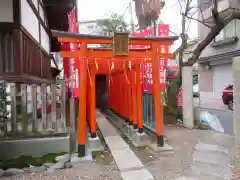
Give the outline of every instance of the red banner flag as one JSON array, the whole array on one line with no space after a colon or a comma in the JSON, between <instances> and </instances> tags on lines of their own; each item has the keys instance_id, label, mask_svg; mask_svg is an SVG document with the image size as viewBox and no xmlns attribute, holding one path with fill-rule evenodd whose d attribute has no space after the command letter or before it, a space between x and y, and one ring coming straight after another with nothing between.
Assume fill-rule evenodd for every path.
<instances>
[{"instance_id":1,"label":"red banner flag","mask_svg":"<svg viewBox=\"0 0 240 180\"><path fill-rule=\"evenodd\" d=\"M79 58L75 58L73 59L72 60L72 72L71 76L72 78L72 93L73 97L78 97L79 95L79 81L78 83L79 79ZM69 28L69 32L73 32L77 33L78 31L77 18L76 13L76 9L75 6L69 14L68 17ZM71 50L73 51L78 50L78 44L71 44Z\"/></svg>"},{"instance_id":2,"label":"red banner flag","mask_svg":"<svg viewBox=\"0 0 240 180\"><path fill-rule=\"evenodd\" d=\"M152 63L144 63L142 67L141 68L141 74L142 90L145 92L152 93L153 88L152 69ZM162 53L166 54L164 58L159 59L160 63L160 70L159 68L160 74L159 80L160 82L160 87L161 91L165 91L166 85L166 75L168 64L168 58L169 48L165 46L161 47L160 46ZM167 24L159 24L158 27L158 36L168 36L169 34L169 25ZM132 36L139 37L146 37L153 36L153 30L149 28L150 29L145 29L144 31L140 32L134 32L133 31ZM136 46L132 46L132 48L149 48L149 46L145 46L135 45Z\"/></svg>"}]
</instances>

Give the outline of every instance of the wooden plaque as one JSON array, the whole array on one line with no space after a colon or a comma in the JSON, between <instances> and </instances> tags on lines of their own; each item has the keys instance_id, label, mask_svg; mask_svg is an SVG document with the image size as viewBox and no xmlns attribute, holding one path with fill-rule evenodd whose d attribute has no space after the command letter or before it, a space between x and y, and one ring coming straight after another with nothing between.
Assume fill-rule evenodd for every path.
<instances>
[{"instance_id":1,"label":"wooden plaque","mask_svg":"<svg viewBox=\"0 0 240 180\"><path fill-rule=\"evenodd\" d=\"M127 32L116 32L114 33L113 42L113 51L116 56L128 56L129 49L128 44L129 46L129 33Z\"/></svg>"}]
</instances>

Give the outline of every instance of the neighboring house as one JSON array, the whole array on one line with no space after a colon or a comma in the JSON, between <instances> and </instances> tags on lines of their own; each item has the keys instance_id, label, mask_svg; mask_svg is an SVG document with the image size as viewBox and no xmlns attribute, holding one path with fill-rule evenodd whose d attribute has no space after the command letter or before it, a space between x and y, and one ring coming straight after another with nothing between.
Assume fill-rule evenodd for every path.
<instances>
[{"instance_id":1,"label":"neighboring house","mask_svg":"<svg viewBox=\"0 0 240 180\"><path fill-rule=\"evenodd\" d=\"M59 45L56 38L52 37L51 29L64 31L68 31L68 18L67 13L69 13L76 3L75 0L0 0L0 79L5 80L8 82L13 82L17 83L17 89L20 90L20 83L31 84L48 84L55 83L56 75L60 72L53 56L52 57L52 52L59 52ZM29 85L28 88L28 100L31 100L31 90ZM29 113L31 110L31 102L28 106ZM7 91L9 91L8 87Z\"/></svg>"},{"instance_id":2,"label":"neighboring house","mask_svg":"<svg viewBox=\"0 0 240 180\"><path fill-rule=\"evenodd\" d=\"M97 23L98 20L90 20L88 21L82 21L78 22L79 33L84 34L88 34L95 35L100 34L98 33L102 30L98 28Z\"/></svg>"},{"instance_id":3,"label":"neighboring house","mask_svg":"<svg viewBox=\"0 0 240 180\"><path fill-rule=\"evenodd\" d=\"M51 73L51 69L50 44L50 31L48 26L46 14L44 10L45 6L42 1L34 0L0 0L0 38L1 40L0 45L1 49L0 52L1 62L0 77L5 80L9 81L18 82L28 82L49 83L52 77Z\"/></svg>"},{"instance_id":4,"label":"neighboring house","mask_svg":"<svg viewBox=\"0 0 240 180\"><path fill-rule=\"evenodd\" d=\"M240 44L239 39L240 31L239 33L240 25L240 20L234 20L228 24L220 33L203 51L198 61L199 66L200 86L200 94L201 98L200 101L203 107L214 109L227 109L227 107L223 105L221 96L222 96L222 89L228 85L233 83L232 74L232 58L240 55ZM203 10L205 21L212 22L211 10L206 2L208 0L198 0L199 7ZM232 5L226 0L218 1L218 8L220 13L226 12ZM209 31L209 28L199 23L198 29L199 35L199 39L202 40L204 39Z\"/></svg>"},{"instance_id":5,"label":"neighboring house","mask_svg":"<svg viewBox=\"0 0 240 180\"><path fill-rule=\"evenodd\" d=\"M195 39L192 39L187 42L187 46L184 51L183 54L183 62L187 62L188 60L191 56L193 51L197 46L199 43L199 39L197 38L193 38ZM174 53L176 58L177 64L179 64L179 49L177 49ZM197 64L194 64L193 69L193 75L196 75L197 74L197 70L198 66Z\"/></svg>"},{"instance_id":6,"label":"neighboring house","mask_svg":"<svg viewBox=\"0 0 240 180\"><path fill-rule=\"evenodd\" d=\"M192 51L195 49L199 42L199 39L197 38L196 38L189 40L187 43L187 47L185 49L183 53L183 62L187 62L187 61L192 54ZM177 64L179 64L178 59L179 61L179 49L178 49L174 52L176 55Z\"/></svg>"},{"instance_id":7,"label":"neighboring house","mask_svg":"<svg viewBox=\"0 0 240 180\"><path fill-rule=\"evenodd\" d=\"M102 30L98 27L97 22L102 20L106 20L104 19L100 19L96 20L82 21L78 22L78 27L80 35L81 34L99 35L101 31ZM90 44L92 45L88 45L88 47L93 48L102 47L98 44L99 45L95 44Z\"/></svg>"}]
</instances>

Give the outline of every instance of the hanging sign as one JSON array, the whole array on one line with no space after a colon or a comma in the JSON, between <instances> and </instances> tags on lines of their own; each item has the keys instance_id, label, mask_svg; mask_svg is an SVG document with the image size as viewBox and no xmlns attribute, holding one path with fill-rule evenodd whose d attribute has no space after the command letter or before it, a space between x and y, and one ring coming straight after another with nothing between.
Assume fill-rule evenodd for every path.
<instances>
[{"instance_id":1,"label":"hanging sign","mask_svg":"<svg viewBox=\"0 0 240 180\"><path fill-rule=\"evenodd\" d=\"M152 93L153 89L152 69L152 63L143 63L141 67L141 74L142 90L143 92ZM161 46L160 49L162 53L166 54L164 57L159 59L160 68L159 66L160 75L159 79L160 83L160 89L162 92L165 91L166 87L166 75L168 64L168 59L169 47L167 46ZM169 34L169 25L167 24L159 24L158 27L158 36L168 36ZM150 29L145 29L144 31L140 32L136 32L132 33L132 36L139 37L146 37L153 36L153 30L149 28ZM140 48L144 49L149 48L149 46L139 45L135 45L131 47L134 48Z\"/></svg>"},{"instance_id":2,"label":"hanging sign","mask_svg":"<svg viewBox=\"0 0 240 180\"><path fill-rule=\"evenodd\" d=\"M78 97L79 95L79 64L79 58L72 58L72 65L71 78L72 96L74 97ZM73 32L77 33L78 31L76 11L76 10L75 6L70 13L68 15L69 32ZM78 44L75 44L71 43L71 51L75 51L78 50Z\"/></svg>"}]
</instances>

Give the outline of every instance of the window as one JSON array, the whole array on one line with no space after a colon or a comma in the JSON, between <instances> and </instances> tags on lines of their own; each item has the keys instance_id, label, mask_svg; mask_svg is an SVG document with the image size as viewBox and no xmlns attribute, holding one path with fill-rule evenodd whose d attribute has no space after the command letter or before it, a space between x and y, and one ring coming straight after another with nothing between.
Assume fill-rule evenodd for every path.
<instances>
[{"instance_id":1,"label":"window","mask_svg":"<svg viewBox=\"0 0 240 180\"><path fill-rule=\"evenodd\" d=\"M227 39L233 37L237 36L236 35L236 27L240 25L238 25L239 22L235 20L233 20L225 27L224 28L215 38L215 42Z\"/></svg>"},{"instance_id":2,"label":"window","mask_svg":"<svg viewBox=\"0 0 240 180\"><path fill-rule=\"evenodd\" d=\"M86 28L90 30L91 28L91 30L94 29L94 25L88 25L90 26L86 26L88 27Z\"/></svg>"}]
</instances>

